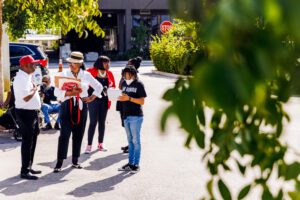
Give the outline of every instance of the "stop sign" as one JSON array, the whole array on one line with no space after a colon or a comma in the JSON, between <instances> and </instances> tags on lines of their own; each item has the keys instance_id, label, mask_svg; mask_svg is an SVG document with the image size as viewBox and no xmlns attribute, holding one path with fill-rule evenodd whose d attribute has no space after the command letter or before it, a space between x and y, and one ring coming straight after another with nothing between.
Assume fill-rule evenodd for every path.
<instances>
[{"instance_id":1,"label":"stop sign","mask_svg":"<svg viewBox=\"0 0 300 200\"><path fill-rule=\"evenodd\" d=\"M160 25L160 29L162 33L166 33L167 32L171 29L172 25L172 22L170 21L163 21Z\"/></svg>"}]
</instances>

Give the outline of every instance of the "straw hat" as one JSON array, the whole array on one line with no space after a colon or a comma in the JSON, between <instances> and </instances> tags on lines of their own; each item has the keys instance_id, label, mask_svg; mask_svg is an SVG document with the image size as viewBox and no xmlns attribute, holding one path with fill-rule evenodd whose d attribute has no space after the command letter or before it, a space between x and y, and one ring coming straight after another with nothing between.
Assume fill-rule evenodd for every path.
<instances>
[{"instance_id":1,"label":"straw hat","mask_svg":"<svg viewBox=\"0 0 300 200\"><path fill-rule=\"evenodd\" d=\"M75 52L71 52L70 57L69 57L65 60L70 63L79 63L77 64L83 63L84 59L84 57L82 53L77 51L73 51Z\"/></svg>"}]
</instances>

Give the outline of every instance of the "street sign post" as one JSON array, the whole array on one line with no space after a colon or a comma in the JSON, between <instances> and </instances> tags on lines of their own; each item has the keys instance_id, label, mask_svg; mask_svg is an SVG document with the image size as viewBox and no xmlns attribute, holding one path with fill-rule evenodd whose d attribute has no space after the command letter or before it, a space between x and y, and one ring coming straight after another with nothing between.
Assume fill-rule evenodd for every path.
<instances>
[{"instance_id":1,"label":"street sign post","mask_svg":"<svg viewBox=\"0 0 300 200\"><path fill-rule=\"evenodd\" d=\"M171 21L163 21L160 25L160 29L162 33L166 33L171 29L172 25L173 25Z\"/></svg>"}]
</instances>

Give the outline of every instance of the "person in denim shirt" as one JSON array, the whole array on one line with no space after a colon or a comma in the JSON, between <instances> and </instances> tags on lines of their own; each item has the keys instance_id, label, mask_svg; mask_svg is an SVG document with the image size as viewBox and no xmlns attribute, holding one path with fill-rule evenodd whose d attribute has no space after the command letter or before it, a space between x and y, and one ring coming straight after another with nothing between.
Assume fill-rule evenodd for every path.
<instances>
[{"instance_id":1,"label":"person in denim shirt","mask_svg":"<svg viewBox=\"0 0 300 200\"><path fill-rule=\"evenodd\" d=\"M143 114L142 105L144 105L144 100L147 96L143 83L139 80L138 80L136 67L132 66L127 66L124 70L124 76L125 80L122 84L122 88L123 94L119 97L119 101L122 102L122 110L123 118L128 140L129 148L129 162L125 165L118 169L121 171L129 171L134 174L140 170L139 163L140 165L141 145L140 138L142 122L143 122Z\"/></svg>"}]
</instances>

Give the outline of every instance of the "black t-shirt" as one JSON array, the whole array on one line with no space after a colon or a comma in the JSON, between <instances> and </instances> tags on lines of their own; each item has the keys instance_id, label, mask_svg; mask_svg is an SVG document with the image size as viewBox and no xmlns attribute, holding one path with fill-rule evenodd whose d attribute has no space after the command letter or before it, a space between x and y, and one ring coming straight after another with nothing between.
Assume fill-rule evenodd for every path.
<instances>
[{"instance_id":1,"label":"black t-shirt","mask_svg":"<svg viewBox=\"0 0 300 200\"><path fill-rule=\"evenodd\" d=\"M42 86L41 87L41 91L44 95L43 103L47 104L51 104L51 101L56 101L57 99L55 95L54 96L54 92L55 88L53 86L46 88L48 87Z\"/></svg>"},{"instance_id":2,"label":"black t-shirt","mask_svg":"<svg viewBox=\"0 0 300 200\"><path fill-rule=\"evenodd\" d=\"M128 86L125 80L122 84L122 91L130 97L135 98L143 98L147 97L147 96L143 83L138 80L135 80ZM143 113L142 106L138 104L129 101L126 101L122 102L122 111L124 118L125 120L127 116L143 116Z\"/></svg>"}]
</instances>

